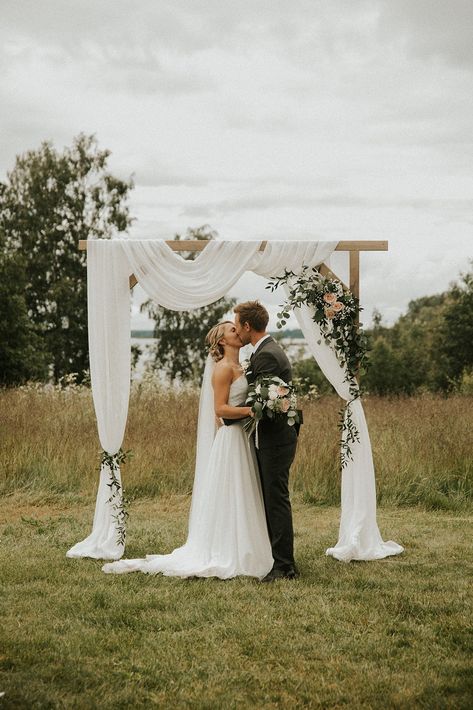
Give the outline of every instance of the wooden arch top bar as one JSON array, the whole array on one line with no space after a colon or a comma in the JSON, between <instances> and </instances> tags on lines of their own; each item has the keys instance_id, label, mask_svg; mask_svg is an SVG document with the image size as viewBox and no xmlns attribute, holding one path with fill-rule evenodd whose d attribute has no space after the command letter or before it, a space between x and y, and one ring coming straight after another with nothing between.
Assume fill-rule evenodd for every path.
<instances>
[{"instance_id":1,"label":"wooden arch top bar","mask_svg":"<svg viewBox=\"0 0 473 710\"><path fill-rule=\"evenodd\" d=\"M339 241L335 251L347 251L351 252L364 251L388 251L388 240L377 240L373 241L367 240L362 241ZM201 240L184 240L176 241L172 240L166 242L169 247L175 251L202 251L207 245L209 241ZM87 240L79 240L79 250L87 250ZM267 241L261 241L260 251L264 251Z\"/></svg>"},{"instance_id":2,"label":"wooden arch top bar","mask_svg":"<svg viewBox=\"0 0 473 710\"><path fill-rule=\"evenodd\" d=\"M335 251L349 251L349 288L358 299L360 295L360 251L388 251L388 240L383 240L373 241L365 240L363 241L339 241ZM182 240L178 241L172 240L165 243L173 250L190 252L195 251L201 251L206 247L209 242L204 240ZM319 271L324 275L336 278L346 287L342 280L324 264L319 267ZM87 250L87 240L79 240L79 250ZM134 274L130 274L130 288L132 288L138 283ZM264 251L268 241L264 240L260 243L259 251Z\"/></svg>"}]
</instances>

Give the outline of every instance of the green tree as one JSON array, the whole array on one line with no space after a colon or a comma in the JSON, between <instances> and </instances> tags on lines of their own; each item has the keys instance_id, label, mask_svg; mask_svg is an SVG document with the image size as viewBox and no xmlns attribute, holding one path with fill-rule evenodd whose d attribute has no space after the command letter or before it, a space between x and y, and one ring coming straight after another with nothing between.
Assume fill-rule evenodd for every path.
<instances>
[{"instance_id":1,"label":"green tree","mask_svg":"<svg viewBox=\"0 0 473 710\"><path fill-rule=\"evenodd\" d=\"M169 310L149 300L142 304L141 310L147 313L149 317L155 321L154 335L157 340L154 353L153 368L165 371L170 380L193 381L199 380L204 369L206 357L205 336L212 326L221 321L232 308L236 300L225 297L207 306L189 311L177 311ZM197 228L189 228L184 238L190 240L208 240L217 238L217 233L211 230L207 224ZM196 257L196 252L181 252L182 258L192 259ZM182 239L181 235L176 234L174 240L178 241Z\"/></svg>"},{"instance_id":2,"label":"green tree","mask_svg":"<svg viewBox=\"0 0 473 710\"><path fill-rule=\"evenodd\" d=\"M292 369L294 379L298 381L299 391L303 394L309 393L312 387L316 387L319 394L333 394L335 390L320 369L317 363L313 357L309 357L297 361L293 364ZM284 336L284 331L280 331Z\"/></svg>"},{"instance_id":3,"label":"green tree","mask_svg":"<svg viewBox=\"0 0 473 710\"><path fill-rule=\"evenodd\" d=\"M74 139L72 146L58 152L50 142L44 142L39 149L30 151L17 157L16 162L5 183L0 183L0 230L5 234L5 246L7 255L21 257L24 273L24 291L27 313L35 332L41 339L49 360L52 377L57 380L66 373L77 372L80 378L88 366L86 277L85 267L86 254L78 250L79 239L108 238L127 229L131 221L125 201L133 184L115 177L106 169L110 151L99 149L95 137L81 134Z\"/></svg>"},{"instance_id":4,"label":"green tree","mask_svg":"<svg viewBox=\"0 0 473 710\"><path fill-rule=\"evenodd\" d=\"M449 297L444 313L443 322L439 330L438 347L436 354L436 358L441 367L442 378L440 382L444 389L450 389L460 382L464 373L470 372L473 367L473 271L470 273L462 274L460 283L454 284L450 290Z\"/></svg>"},{"instance_id":5,"label":"green tree","mask_svg":"<svg viewBox=\"0 0 473 710\"><path fill-rule=\"evenodd\" d=\"M363 377L363 387L370 393L381 395L389 395L408 392L411 385L406 378L406 374L402 360L398 353L394 349L382 334L376 340L370 352L370 366Z\"/></svg>"},{"instance_id":6,"label":"green tree","mask_svg":"<svg viewBox=\"0 0 473 710\"><path fill-rule=\"evenodd\" d=\"M5 239L0 234L0 385L18 385L30 380L45 380L48 374L47 359L42 340L35 331L34 326L28 316L25 298L25 273L21 255L8 255L5 250Z\"/></svg>"},{"instance_id":7,"label":"green tree","mask_svg":"<svg viewBox=\"0 0 473 710\"><path fill-rule=\"evenodd\" d=\"M467 389L473 366L473 272L462 275L460 283L456 283L443 293L419 298L410 302L407 311L389 328L382 325L380 317L377 313L372 330L368 333L371 344L370 369L363 379L369 390L380 394L395 393L413 394L420 389L448 392L456 388Z\"/></svg>"}]
</instances>

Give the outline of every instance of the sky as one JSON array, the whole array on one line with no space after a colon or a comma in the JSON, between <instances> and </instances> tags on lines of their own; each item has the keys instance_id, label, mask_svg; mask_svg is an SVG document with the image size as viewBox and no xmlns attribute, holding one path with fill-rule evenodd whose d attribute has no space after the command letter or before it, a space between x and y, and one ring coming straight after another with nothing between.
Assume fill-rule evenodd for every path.
<instances>
[{"instance_id":1,"label":"sky","mask_svg":"<svg viewBox=\"0 0 473 710\"><path fill-rule=\"evenodd\" d=\"M135 219L128 235L133 238L168 238L207 223L223 239L389 240L389 251L361 254L361 300L367 324L375 306L389 325L405 310L411 299L445 290L468 266L473 254L473 41L473 3L469 0L266 0L139 0L1 0L0 51L0 180L4 180L18 155L50 139L61 150L80 132L96 134L100 147L111 149L110 168L118 176L135 180L129 206ZM263 279L248 274L230 292L239 299L260 298L270 309L272 328L279 298L265 290ZM148 322L138 311L144 295L138 286L134 294L133 327L146 327ZM335 254L331 267L346 280L347 256Z\"/></svg>"}]
</instances>

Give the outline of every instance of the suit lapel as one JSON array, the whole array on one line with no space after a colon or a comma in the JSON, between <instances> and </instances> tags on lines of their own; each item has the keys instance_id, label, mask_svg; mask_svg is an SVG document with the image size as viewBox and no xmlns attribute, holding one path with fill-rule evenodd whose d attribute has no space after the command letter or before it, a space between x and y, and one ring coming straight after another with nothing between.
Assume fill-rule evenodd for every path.
<instances>
[{"instance_id":1,"label":"suit lapel","mask_svg":"<svg viewBox=\"0 0 473 710\"><path fill-rule=\"evenodd\" d=\"M250 364L247 373L247 377L249 377L249 382L253 382L255 378L253 371L254 362L258 355L264 348L267 344L275 341L271 336L265 340L260 346L257 351L252 353L249 359Z\"/></svg>"},{"instance_id":2,"label":"suit lapel","mask_svg":"<svg viewBox=\"0 0 473 710\"><path fill-rule=\"evenodd\" d=\"M250 359L257 357L260 352L270 343L275 342L271 335L268 339L267 337L261 345L260 345L255 353L253 353Z\"/></svg>"}]
</instances>

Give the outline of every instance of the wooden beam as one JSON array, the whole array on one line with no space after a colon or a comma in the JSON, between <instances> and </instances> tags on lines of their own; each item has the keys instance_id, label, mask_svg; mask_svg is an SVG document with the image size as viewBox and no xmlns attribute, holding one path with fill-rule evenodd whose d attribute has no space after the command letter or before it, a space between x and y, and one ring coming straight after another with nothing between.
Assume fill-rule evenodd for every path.
<instances>
[{"instance_id":1,"label":"wooden beam","mask_svg":"<svg viewBox=\"0 0 473 710\"><path fill-rule=\"evenodd\" d=\"M366 240L364 241L340 241L335 250L338 251L347 251L351 253L362 251L388 251L388 240ZM165 243L174 251L202 251L207 245L209 241L203 240L182 240L178 241L172 240ZM87 250L87 240L79 240L79 250ZM260 245L260 251L264 251L267 241L263 240Z\"/></svg>"},{"instance_id":2,"label":"wooden beam","mask_svg":"<svg viewBox=\"0 0 473 710\"><path fill-rule=\"evenodd\" d=\"M360 270L360 255L358 251L351 251L349 257L349 282L350 290L359 300L360 292L359 282Z\"/></svg>"},{"instance_id":3,"label":"wooden beam","mask_svg":"<svg viewBox=\"0 0 473 710\"><path fill-rule=\"evenodd\" d=\"M347 292L349 289L347 285L342 281L342 279L323 263L317 267L317 270L325 277L339 281L342 285Z\"/></svg>"},{"instance_id":4,"label":"wooden beam","mask_svg":"<svg viewBox=\"0 0 473 710\"><path fill-rule=\"evenodd\" d=\"M339 241L335 251L349 251L349 289L359 300L360 296L360 251L388 251L388 240L365 240L363 241ZM172 250L177 252L184 251L194 252L201 251L206 247L209 242L204 240L173 240L165 242ZM328 276L339 280L346 290L348 288L339 277L324 264L318 269L324 276ZM79 240L79 250L87 250L87 240ZM134 274L130 275L130 288L133 288L138 282ZM267 241L263 240L260 245L259 250L264 251Z\"/></svg>"},{"instance_id":5,"label":"wooden beam","mask_svg":"<svg viewBox=\"0 0 473 710\"><path fill-rule=\"evenodd\" d=\"M349 280L350 290L353 295L359 300L360 296L360 251L352 251L349 255ZM359 311L355 320L355 326L358 327L360 321L359 318Z\"/></svg>"}]
</instances>

